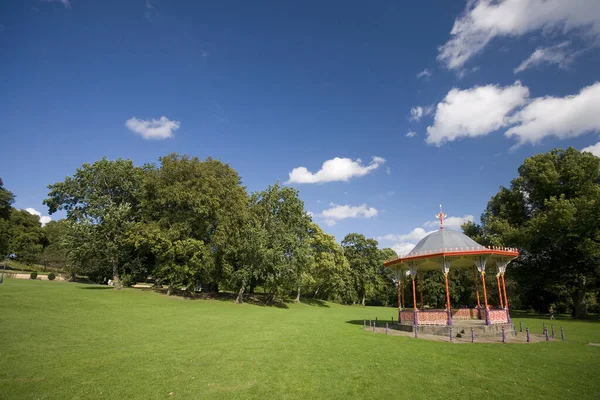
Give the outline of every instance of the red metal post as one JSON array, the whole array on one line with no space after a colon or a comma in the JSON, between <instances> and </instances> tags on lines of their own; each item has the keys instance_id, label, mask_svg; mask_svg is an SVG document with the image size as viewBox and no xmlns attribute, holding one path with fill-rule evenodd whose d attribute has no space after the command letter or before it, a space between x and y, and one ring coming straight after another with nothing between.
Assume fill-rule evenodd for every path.
<instances>
[{"instance_id":1,"label":"red metal post","mask_svg":"<svg viewBox=\"0 0 600 400\"><path fill-rule=\"evenodd\" d=\"M499 279L500 274L497 274L496 276L497 280L497 284L499 296L500 302L500 306L503 310L504 307L503 302L503 297L502 290L500 284L500 277Z\"/></svg>"},{"instance_id":2,"label":"red metal post","mask_svg":"<svg viewBox=\"0 0 600 400\"><path fill-rule=\"evenodd\" d=\"M509 304L508 306L508 301L506 291L505 281L504 278L504 274L501 274L502 279L502 283L504 294L504 305L508 310Z\"/></svg>"},{"instance_id":3,"label":"red metal post","mask_svg":"<svg viewBox=\"0 0 600 400\"><path fill-rule=\"evenodd\" d=\"M481 308L480 297L478 285L478 280L476 274L476 268L474 271L474 280L475 284L477 301L477 305L479 309Z\"/></svg>"}]
</instances>

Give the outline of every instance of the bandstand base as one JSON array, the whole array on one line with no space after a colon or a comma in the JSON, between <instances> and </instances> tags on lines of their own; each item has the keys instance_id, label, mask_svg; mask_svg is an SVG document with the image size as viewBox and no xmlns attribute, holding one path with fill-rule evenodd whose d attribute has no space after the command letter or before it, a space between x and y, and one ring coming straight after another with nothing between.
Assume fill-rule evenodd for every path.
<instances>
[{"instance_id":1,"label":"bandstand base","mask_svg":"<svg viewBox=\"0 0 600 400\"><path fill-rule=\"evenodd\" d=\"M453 337L459 334L465 337L470 337L472 327L474 331L475 337L489 338L502 336L502 329L504 326L506 338L516 337L516 332L514 326L511 324L503 324L485 325L485 321L477 320L466 320L462 321L458 320L453 321L452 331ZM418 334L425 334L443 336L449 336L451 326L427 325L420 325L416 327ZM393 328L403 331L410 332L414 332L415 326L413 325L406 325L398 324Z\"/></svg>"}]
</instances>

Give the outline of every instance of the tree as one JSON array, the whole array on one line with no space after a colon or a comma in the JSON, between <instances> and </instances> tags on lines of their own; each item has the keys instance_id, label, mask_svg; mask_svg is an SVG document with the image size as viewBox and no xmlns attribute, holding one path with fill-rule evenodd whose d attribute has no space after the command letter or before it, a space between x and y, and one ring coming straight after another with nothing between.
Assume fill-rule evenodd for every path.
<instances>
[{"instance_id":1,"label":"tree","mask_svg":"<svg viewBox=\"0 0 600 400\"><path fill-rule=\"evenodd\" d=\"M3 187L3 182L0 177L0 259L6 256L8 252L9 230L8 220L10 215L11 206L14 200L14 195L9 191Z\"/></svg>"},{"instance_id":2,"label":"tree","mask_svg":"<svg viewBox=\"0 0 600 400\"><path fill-rule=\"evenodd\" d=\"M236 171L226 164L209 158L205 162L193 157L171 154L159 159L160 167L146 166L146 173L143 185L140 210L141 220L136 226L132 235L132 241L138 249L151 253L155 261L155 273L157 277L166 280L169 285L169 294L177 284L190 290L201 282L207 288L217 291L220 283L228 280L230 272L225 259L225 251L235 237L247 206L248 197Z\"/></svg>"},{"instance_id":3,"label":"tree","mask_svg":"<svg viewBox=\"0 0 600 400\"><path fill-rule=\"evenodd\" d=\"M41 228L47 240L47 246L43 249L42 258L42 262L45 266L49 266L63 268L68 264L66 242L69 233L69 228L66 220L59 220L57 221L51 221Z\"/></svg>"},{"instance_id":4,"label":"tree","mask_svg":"<svg viewBox=\"0 0 600 400\"><path fill-rule=\"evenodd\" d=\"M339 300L345 296L347 289L346 281L350 274L350 268L342 247L336 242L334 237L323 232L317 224L311 222L310 229L310 236L311 258L309 267L304 284L306 292L310 292L313 297L327 300L330 299L335 299Z\"/></svg>"},{"instance_id":5,"label":"tree","mask_svg":"<svg viewBox=\"0 0 600 400\"><path fill-rule=\"evenodd\" d=\"M581 153L572 147L566 150L558 149L526 159L519 169L519 176L512 181L509 188L502 188L489 202L482 218L484 236L490 244L520 248L521 255L518 261L511 264L513 273L521 289L522 300L542 311L547 309L548 304L567 293L573 305L575 317L586 316L586 293L597 288L600 260L600 158L588 153Z\"/></svg>"},{"instance_id":6,"label":"tree","mask_svg":"<svg viewBox=\"0 0 600 400\"><path fill-rule=\"evenodd\" d=\"M46 238L41 227L39 216L31 214L24 210L18 210L13 207L10 211L10 217L8 227L9 240L8 245L10 251L16 253L19 260L29 265L33 264L38 262L41 256L43 248L46 243Z\"/></svg>"},{"instance_id":7,"label":"tree","mask_svg":"<svg viewBox=\"0 0 600 400\"><path fill-rule=\"evenodd\" d=\"M258 232L266 232L268 235L260 252L262 264L254 266L255 270L253 274L258 277L265 289L268 301L272 301L274 298L292 290L296 290L296 301L300 300L302 277L309 264L309 253L310 249L308 238L311 219L304 209L304 203L299 199L297 190L289 187L282 187L278 183L261 192L253 194L250 201L250 210L259 225Z\"/></svg>"},{"instance_id":8,"label":"tree","mask_svg":"<svg viewBox=\"0 0 600 400\"><path fill-rule=\"evenodd\" d=\"M361 300L361 303L364 307L366 297L372 293L375 288L374 281L380 265L383 261L382 256L379 250L377 241L373 239L367 239L363 235L355 233L347 234L341 244L344 249L344 253L349 263L352 273L357 294Z\"/></svg>"},{"instance_id":9,"label":"tree","mask_svg":"<svg viewBox=\"0 0 600 400\"><path fill-rule=\"evenodd\" d=\"M44 202L49 208L50 215L59 210L65 210L69 221L74 224L82 224L77 227L73 225L74 231L85 235L86 240L95 246L83 245L68 252L73 257L80 257L72 263L84 267L87 261L94 259L97 263L111 266L115 289L121 289L119 277L130 246L125 239L127 230L137 217L140 199L140 188L144 171L140 168L134 166L131 160L118 159L114 161L104 158L92 164L83 164L72 177L67 177L64 181L49 185L49 196ZM71 246L79 242L79 238L72 237Z\"/></svg>"}]
</instances>

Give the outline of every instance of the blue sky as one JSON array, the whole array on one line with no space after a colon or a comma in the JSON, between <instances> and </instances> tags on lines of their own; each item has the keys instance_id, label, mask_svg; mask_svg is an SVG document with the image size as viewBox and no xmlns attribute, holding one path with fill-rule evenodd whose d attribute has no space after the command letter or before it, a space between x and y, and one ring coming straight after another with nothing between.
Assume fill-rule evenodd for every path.
<instances>
[{"instance_id":1,"label":"blue sky","mask_svg":"<svg viewBox=\"0 0 600 400\"><path fill-rule=\"evenodd\" d=\"M82 164L105 156L130 158L140 165L172 152L218 158L234 166L249 191L261 190L279 180L295 187L318 223L340 241L348 232L361 232L402 253L437 225L433 222L441 202L451 228L472 217L477 221L490 197L517 175L517 169L526 157L558 147L573 146L600 154L598 134L600 130L600 1L594 0L547 0L376 2L350 1L220 1L7 0L0 3L0 108L2 112L0 174L8 188L17 195L15 206L48 213L41 201L47 196L47 185L64 179Z\"/></svg>"}]
</instances>

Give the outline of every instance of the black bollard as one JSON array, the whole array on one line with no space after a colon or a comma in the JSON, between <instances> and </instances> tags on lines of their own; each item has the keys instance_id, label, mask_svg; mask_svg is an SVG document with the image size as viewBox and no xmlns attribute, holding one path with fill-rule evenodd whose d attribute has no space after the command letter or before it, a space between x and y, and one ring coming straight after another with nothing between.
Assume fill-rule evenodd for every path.
<instances>
[{"instance_id":1,"label":"black bollard","mask_svg":"<svg viewBox=\"0 0 600 400\"><path fill-rule=\"evenodd\" d=\"M506 343L506 340L505 329L506 328L502 327L502 342L505 343Z\"/></svg>"},{"instance_id":2,"label":"black bollard","mask_svg":"<svg viewBox=\"0 0 600 400\"><path fill-rule=\"evenodd\" d=\"M386 336L388 333L388 324L386 321Z\"/></svg>"},{"instance_id":3,"label":"black bollard","mask_svg":"<svg viewBox=\"0 0 600 400\"><path fill-rule=\"evenodd\" d=\"M366 320L364 320L363 323L363 329L366 330Z\"/></svg>"},{"instance_id":4,"label":"black bollard","mask_svg":"<svg viewBox=\"0 0 600 400\"><path fill-rule=\"evenodd\" d=\"M555 332L554 325L551 325L551 336L554 340L555 336Z\"/></svg>"},{"instance_id":5,"label":"black bollard","mask_svg":"<svg viewBox=\"0 0 600 400\"><path fill-rule=\"evenodd\" d=\"M472 343L475 343L475 339L474 328L471 328L471 339Z\"/></svg>"},{"instance_id":6,"label":"black bollard","mask_svg":"<svg viewBox=\"0 0 600 400\"><path fill-rule=\"evenodd\" d=\"M391 319L392 325L393 323L393 315Z\"/></svg>"},{"instance_id":7,"label":"black bollard","mask_svg":"<svg viewBox=\"0 0 600 400\"><path fill-rule=\"evenodd\" d=\"M375 325L377 325L378 319L377 321L377 316L375 320Z\"/></svg>"},{"instance_id":8,"label":"black bollard","mask_svg":"<svg viewBox=\"0 0 600 400\"><path fill-rule=\"evenodd\" d=\"M449 331L450 337L449 335L450 341L451 342L453 342L453 329L451 325Z\"/></svg>"},{"instance_id":9,"label":"black bollard","mask_svg":"<svg viewBox=\"0 0 600 400\"><path fill-rule=\"evenodd\" d=\"M417 325L414 325L414 337L417 338L418 338L418 334Z\"/></svg>"},{"instance_id":10,"label":"black bollard","mask_svg":"<svg viewBox=\"0 0 600 400\"><path fill-rule=\"evenodd\" d=\"M522 321L519 322L520 328L520 332L523 332Z\"/></svg>"},{"instance_id":11,"label":"black bollard","mask_svg":"<svg viewBox=\"0 0 600 400\"><path fill-rule=\"evenodd\" d=\"M563 328L561 325L561 340L564 341L565 341L565 337Z\"/></svg>"},{"instance_id":12,"label":"black bollard","mask_svg":"<svg viewBox=\"0 0 600 400\"><path fill-rule=\"evenodd\" d=\"M545 337L545 340L548 341L549 341L549 336L547 328L546 328L544 333Z\"/></svg>"},{"instance_id":13,"label":"black bollard","mask_svg":"<svg viewBox=\"0 0 600 400\"><path fill-rule=\"evenodd\" d=\"M376 332L376 326L377 325L373 324L373 332Z\"/></svg>"},{"instance_id":14,"label":"black bollard","mask_svg":"<svg viewBox=\"0 0 600 400\"><path fill-rule=\"evenodd\" d=\"M530 341L530 335L529 328L526 328L527 340L528 344Z\"/></svg>"}]
</instances>

